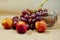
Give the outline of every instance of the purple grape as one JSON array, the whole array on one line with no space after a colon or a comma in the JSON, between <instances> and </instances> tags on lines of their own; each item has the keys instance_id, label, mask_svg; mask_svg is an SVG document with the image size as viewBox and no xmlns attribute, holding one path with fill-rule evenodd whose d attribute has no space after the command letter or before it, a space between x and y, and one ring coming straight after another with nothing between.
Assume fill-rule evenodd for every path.
<instances>
[{"instance_id":1,"label":"purple grape","mask_svg":"<svg viewBox=\"0 0 60 40\"><path fill-rule=\"evenodd\" d=\"M27 19L23 17L20 17L19 21L20 20L26 22L27 22Z\"/></svg>"},{"instance_id":2,"label":"purple grape","mask_svg":"<svg viewBox=\"0 0 60 40\"><path fill-rule=\"evenodd\" d=\"M18 19L12 19L14 23L14 21L17 21L18 23Z\"/></svg>"},{"instance_id":3,"label":"purple grape","mask_svg":"<svg viewBox=\"0 0 60 40\"><path fill-rule=\"evenodd\" d=\"M18 16L14 16L13 19L18 19L19 17Z\"/></svg>"},{"instance_id":4,"label":"purple grape","mask_svg":"<svg viewBox=\"0 0 60 40\"><path fill-rule=\"evenodd\" d=\"M39 21L43 19L40 17L36 17L36 21Z\"/></svg>"},{"instance_id":5,"label":"purple grape","mask_svg":"<svg viewBox=\"0 0 60 40\"><path fill-rule=\"evenodd\" d=\"M16 25L18 21L13 21L12 25L12 29L16 30L14 29L16 29Z\"/></svg>"},{"instance_id":6,"label":"purple grape","mask_svg":"<svg viewBox=\"0 0 60 40\"><path fill-rule=\"evenodd\" d=\"M31 18L35 18L36 16L37 15L33 14L32 13Z\"/></svg>"},{"instance_id":7,"label":"purple grape","mask_svg":"<svg viewBox=\"0 0 60 40\"><path fill-rule=\"evenodd\" d=\"M30 24L32 23L32 19L31 17L28 21L29 25Z\"/></svg>"},{"instance_id":8,"label":"purple grape","mask_svg":"<svg viewBox=\"0 0 60 40\"><path fill-rule=\"evenodd\" d=\"M42 15L40 16L48 16L48 12L42 12Z\"/></svg>"},{"instance_id":9,"label":"purple grape","mask_svg":"<svg viewBox=\"0 0 60 40\"><path fill-rule=\"evenodd\" d=\"M36 19L34 19L30 18L28 21L29 24L34 23L35 23Z\"/></svg>"},{"instance_id":10,"label":"purple grape","mask_svg":"<svg viewBox=\"0 0 60 40\"><path fill-rule=\"evenodd\" d=\"M31 25L30 23L29 29L34 30L35 28L35 24L33 22Z\"/></svg>"},{"instance_id":11,"label":"purple grape","mask_svg":"<svg viewBox=\"0 0 60 40\"><path fill-rule=\"evenodd\" d=\"M35 23L36 19L32 19L32 23Z\"/></svg>"},{"instance_id":12,"label":"purple grape","mask_svg":"<svg viewBox=\"0 0 60 40\"><path fill-rule=\"evenodd\" d=\"M40 12L36 12L36 16L41 16L41 13Z\"/></svg>"},{"instance_id":13,"label":"purple grape","mask_svg":"<svg viewBox=\"0 0 60 40\"><path fill-rule=\"evenodd\" d=\"M24 18L26 18L26 19L30 17L26 14L25 16L24 14Z\"/></svg>"},{"instance_id":14,"label":"purple grape","mask_svg":"<svg viewBox=\"0 0 60 40\"><path fill-rule=\"evenodd\" d=\"M28 13L28 11L27 10L23 10L22 13L24 15Z\"/></svg>"},{"instance_id":15,"label":"purple grape","mask_svg":"<svg viewBox=\"0 0 60 40\"><path fill-rule=\"evenodd\" d=\"M31 18L35 18L37 16L34 14L32 14L28 17Z\"/></svg>"},{"instance_id":16,"label":"purple grape","mask_svg":"<svg viewBox=\"0 0 60 40\"><path fill-rule=\"evenodd\" d=\"M27 9L28 13L29 11L31 15L33 12L33 10L31 10Z\"/></svg>"}]
</instances>

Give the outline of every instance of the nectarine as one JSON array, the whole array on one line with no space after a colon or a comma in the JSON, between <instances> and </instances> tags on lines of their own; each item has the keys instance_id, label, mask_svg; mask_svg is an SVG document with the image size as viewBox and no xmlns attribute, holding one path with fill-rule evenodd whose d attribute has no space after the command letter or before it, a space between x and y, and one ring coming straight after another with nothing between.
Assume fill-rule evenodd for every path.
<instances>
[{"instance_id":1,"label":"nectarine","mask_svg":"<svg viewBox=\"0 0 60 40\"><path fill-rule=\"evenodd\" d=\"M28 30L28 26L25 22L21 21L19 21L16 25L16 29L18 33L22 33L21 34L26 32Z\"/></svg>"},{"instance_id":2,"label":"nectarine","mask_svg":"<svg viewBox=\"0 0 60 40\"><path fill-rule=\"evenodd\" d=\"M47 25L45 21L43 20L39 21L38 20L35 24L36 30L39 32L44 32L46 29Z\"/></svg>"}]
</instances>

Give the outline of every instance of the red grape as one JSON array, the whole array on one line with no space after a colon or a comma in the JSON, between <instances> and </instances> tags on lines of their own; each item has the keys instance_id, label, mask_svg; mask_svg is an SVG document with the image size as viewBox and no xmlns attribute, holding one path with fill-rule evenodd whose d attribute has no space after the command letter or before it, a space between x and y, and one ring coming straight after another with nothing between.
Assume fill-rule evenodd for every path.
<instances>
[{"instance_id":1,"label":"red grape","mask_svg":"<svg viewBox=\"0 0 60 40\"><path fill-rule=\"evenodd\" d=\"M48 16L48 12L42 12L42 16Z\"/></svg>"},{"instance_id":2,"label":"red grape","mask_svg":"<svg viewBox=\"0 0 60 40\"><path fill-rule=\"evenodd\" d=\"M40 21L41 19L41 17L36 17L36 21Z\"/></svg>"},{"instance_id":3,"label":"red grape","mask_svg":"<svg viewBox=\"0 0 60 40\"><path fill-rule=\"evenodd\" d=\"M34 30L35 28L35 24L34 23L30 24L30 25L29 29Z\"/></svg>"},{"instance_id":4,"label":"red grape","mask_svg":"<svg viewBox=\"0 0 60 40\"><path fill-rule=\"evenodd\" d=\"M37 16L35 14L31 14L30 17L31 18L35 18Z\"/></svg>"},{"instance_id":5,"label":"red grape","mask_svg":"<svg viewBox=\"0 0 60 40\"><path fill-rule=\"evenodd\" d=\"M32 19L31 17L28 21L29 25L30 24L32 23Z\"/></svg>"},{"instance_id":6,"label":"red grape","mask_svg":"<svg viewBox=\"0 0 60 40\"><path fill-rule=\"evenodd\" d=\"M28 11L27 10L23 10L22 13L24 15L28 13Z\"/></svg>"},{"instance_id":7,"label":"red grape","mask_svg":"<svg viewBox=\"0 0 60 40\"><path fill-rule=\"evenodd\" d=\"M32 19L32 23L35 23L36 19Z\"/></svg>"},{"instance_id":8,"label":"red grape","mask_svg":"<svg viewBox=\"0 0 60 40\"><path fill-rule=\"evenodd\" d=\"M28 13L29 11L31 15L33 12L33 10L31 10L27 9Z\"/></svg>"},{"instance_id":9,"label":"red grape","mask_svg":"<svg viewBox=\"0 0 60 40\"><path fill-rule=\"evenodd\" d=\"M17 21L14 21L12 25L12 28L15 29L16 29L16 27Z\"/></svg>"},{"instance_id":10,"label":"red grape","mask_svg":"<svg viewBox=\"0 0 60 40\"><path fill-rule=\"evenodd\" d=\"M19 17L18 16L14 16L13 19L18 19Z\"/></svg>"},{"instance_id":11,"label":"red grape","mask_svg":"<svg viewBox=\"0 0 60 40\"><path fill-rule=\"evenodd\" d=\"M27 19L23 17L20 17L19 21L20 20L26 22L27 22Z\"/></svg>"},{"instance_id":12,"label":"red grape","mask_svg":"<svg viewBox=\"0 0 60 40\"><path fill-rule=\"evenodd\" d=\"M12 19L14 23L14 21L17 21L18 23L18 19Z\"/></svg>"},{"instance_id":13,"label":"red grape","mask_svg":"<svg viewBox=\"0 0 60 40\"><path fill-rule=\"evenodd\" d=\"M26 18L26 19L30 17L26 14L25 16L24 14L24 18Z\"/></svg>"},{"instance_id":14,"label":"red grape","mask_svg":"<svg viewBox=\"0 0 60 40\"><path fill-rule=\"evenodd\" d=\"M36 12L36 16L41 16L41 13L40 12Z\"/></svg>"}]
</instances>

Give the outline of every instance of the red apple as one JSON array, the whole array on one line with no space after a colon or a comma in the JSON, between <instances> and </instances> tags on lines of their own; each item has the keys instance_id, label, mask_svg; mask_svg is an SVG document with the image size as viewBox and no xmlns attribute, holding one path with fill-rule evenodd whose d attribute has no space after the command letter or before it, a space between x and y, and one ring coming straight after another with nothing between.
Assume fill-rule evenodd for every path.
<instances>
[{"instance_id":1,"label":"red apple","mask_svg":"<svg viewBox=\"0 0 60 40\"><path fill-rule=\"evenodd\" d=\"M38 20L35 24L36 30L39 32L44 32L46 30L47 26L46 22L43 20L39 21Z\"/></svg>"},{"instance_id":2,"label":"red apple","mask_svg":"<svg viewBox=\"0 0 60 40\"><path fill-rule=\"evenodd\" d=\"M28 26L25 22L21 21L19 21L16 25L16 29L18 33L22 33L21 34L26 32L28 30Z\"/></svg>"},{"instance_id":3,"label":"red apple","mask_svg":"<svg viewBox=\"0 0 60 40\"><path fill-rule=\"evenodd\" d=\"M3 24L4 29L10 29L12 26L12 19L11 18L7 18L2 21L2 26Z\"/></svg>"}]
</instances>

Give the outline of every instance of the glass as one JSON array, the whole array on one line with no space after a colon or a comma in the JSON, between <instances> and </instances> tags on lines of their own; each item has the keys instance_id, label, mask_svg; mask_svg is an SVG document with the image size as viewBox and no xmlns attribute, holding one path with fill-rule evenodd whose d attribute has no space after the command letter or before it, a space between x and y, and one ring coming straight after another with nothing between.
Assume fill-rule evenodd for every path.
<instances>
[{"instance_id":1,"label":"glass","mask_svg":"<svg viewBox=\"0 0 60 40\"><path fill-rule=\"evenodd\" d=\"M56 22L58 18L58 17L55 11L51 12L48 12L48 16L44 17L41 18L44 19L46 22L47 23L47 27L53 27Z\"/></svg>"}]
</instances>

